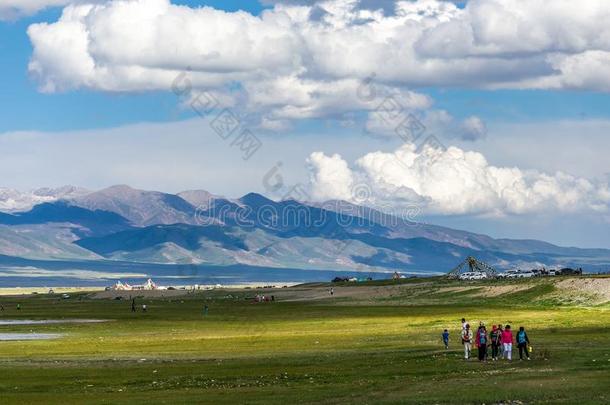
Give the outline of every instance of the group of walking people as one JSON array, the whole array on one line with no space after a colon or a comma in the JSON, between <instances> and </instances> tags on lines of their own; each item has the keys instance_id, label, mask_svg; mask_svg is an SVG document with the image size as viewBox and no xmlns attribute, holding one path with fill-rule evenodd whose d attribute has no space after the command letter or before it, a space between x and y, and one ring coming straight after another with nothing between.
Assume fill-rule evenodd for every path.
<instances>
[{"instance_id":1,"label":"group of walking people","mask_svg":"<svg viewBox=\"0 0 610 405\"><path fill-rule=\"evenodd\" d=\"M475 333L463 317L462 322L461 340L464 347L464 357L467 361L471 356L473 345L477 348L479 361L487 361L489 354L489 348L491 348L491 358L494 362L501 358L509 360L512 360L512 353L513 343L516 339L520 360L526 359L530 360L529 352L532 350L529 338L523 326L520 327L515 337L512 332L511 325L493 325L491 331L488 331L484 323L480 323L476 333ZM449 334L446 328L442 335L445 348L448 349L449 345Z\"/></svg>"}]
</instances>

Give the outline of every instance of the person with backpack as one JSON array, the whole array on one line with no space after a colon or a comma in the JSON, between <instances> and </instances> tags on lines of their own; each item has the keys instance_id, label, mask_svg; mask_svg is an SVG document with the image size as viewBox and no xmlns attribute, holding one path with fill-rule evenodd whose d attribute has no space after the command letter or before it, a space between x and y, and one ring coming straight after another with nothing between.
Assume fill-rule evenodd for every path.
<instances>
[{"instance_id":1,"label":"person with backpack","mask_svg":"<svg viewBox=\"0 0 610 405\"><path fill-rule=\"evenodd\" d=\"M519 355L521 362L523 359L523 353L524 351L527 359L527 360L531 360L528 351L528 346L530 342L526 332L525 331L523 326L521 326L518 333L517 334L516 338L518 346L519 351Z\"/></svg>"},{"instance_id":2,"label":"person with backpack","mask_svg":"<svg viewBox=\"0 0 610 405\"><path fill-rule=\"evenodd\" d=\"M479 361L485 361L487 356L487 341L488 343L487 331L484 325L482 323L478 329L476 336L476 345L478 349L478 357Z\"/></svg>"},{"instance_id":3,"label":"person with backpack","mask_svg":"<svg viewBox=\"0 0 610 405\"><path fill-rule=\"evenodd\" d=\"M461 334L462 342L464 346L464 352L465 360L468 360L470 356L471 350L471 345L473 338L473 334L470 328L470 324L466 324L464 329L463 329Z\"/></svg>"},{"instance_id":4,"label":"person with backpack","mask_svg":"<svg viewBox=\"0 0 610 405\"><path fill-rule=\"evenodd\" d=\"M503 356L510 361L512 360L512 350L513 336L510 325L506 325L504 330L502 334Z\"/></svg>"},{"instance_id":5,"label":"person with backpack","mask_svg":"<svg viewBox=\"0 0 610 405\"><path fill-rule=\"evenodd\" d=\"M499 354L501 350L502 343L501 342L502 335L501 324L499 329L496 325L493 325L490 334L490 340L492 351L492 360L497 361Z\"/></svg>"},{"instance_id":6,"label":"person with backpack","mask_svg":"<svg viewBox=\"0 0 610 405\"><path fill-rule=\"evenodd\" d=\"M449 340L449 333L447 329L444 329L443 333L442 334L442 339L446 350L447 348L448 350Z\"/></svg>"}]
</instances>

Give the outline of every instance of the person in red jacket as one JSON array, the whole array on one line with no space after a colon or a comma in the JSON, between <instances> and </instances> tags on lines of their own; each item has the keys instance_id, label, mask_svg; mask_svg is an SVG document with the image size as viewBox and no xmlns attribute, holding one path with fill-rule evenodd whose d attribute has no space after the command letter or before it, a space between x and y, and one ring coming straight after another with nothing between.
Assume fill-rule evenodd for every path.
<instances>
[{"instance_id":1,"label":"person in red jacket","mask_svg":"<svg viewBox=\"0 0 610 405\"><path fill-rule=\"evenodd\" d=\"M504 358L509 359L507 360L512 360L512 350L513 336L510 325L506 325L504 330L502 333L502 342L503 346Z\"/></svg>"}]
</instances>

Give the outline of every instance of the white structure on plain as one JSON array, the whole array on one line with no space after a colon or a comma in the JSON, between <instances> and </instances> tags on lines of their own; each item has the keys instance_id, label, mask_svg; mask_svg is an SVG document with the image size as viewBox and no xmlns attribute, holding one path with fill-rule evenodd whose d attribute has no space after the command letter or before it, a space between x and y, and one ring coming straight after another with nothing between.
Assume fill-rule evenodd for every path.
<instances>
[{"instance_id":1,"label":"white structure on plain","mask_svg":"<svg viewBox=\"0 0 610 405\"><path fill-rule=\"evenodd\" d=\"M129 284L119 281L113 286L113 290L122 291L145 290L155 290L157 289L157 285L149 278L145 284L141 285L135 285L133 286Z\"/></svg>"}]
</instances>

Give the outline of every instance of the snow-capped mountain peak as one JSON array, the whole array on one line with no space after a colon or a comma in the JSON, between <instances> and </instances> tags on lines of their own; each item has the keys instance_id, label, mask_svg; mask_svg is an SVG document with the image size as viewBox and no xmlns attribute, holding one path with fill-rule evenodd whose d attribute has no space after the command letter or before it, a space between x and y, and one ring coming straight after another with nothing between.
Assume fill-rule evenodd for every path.
<instances>
[{"instance_id":1,"label":"snow-capped mountain peak","mask_svg":"<svg viewBox=\"0 0 610 405\"><path fill-rule=\"evenodd\" d=\"M64 199L69 199L89 194L91 191L78 187L69 185L56 188L42 188L25 191L21 191L8 188L0 188L0 211L5 212L14 212L27 211L36 205L47 202L52 202Z\"/></svg>"}]
</instances>

